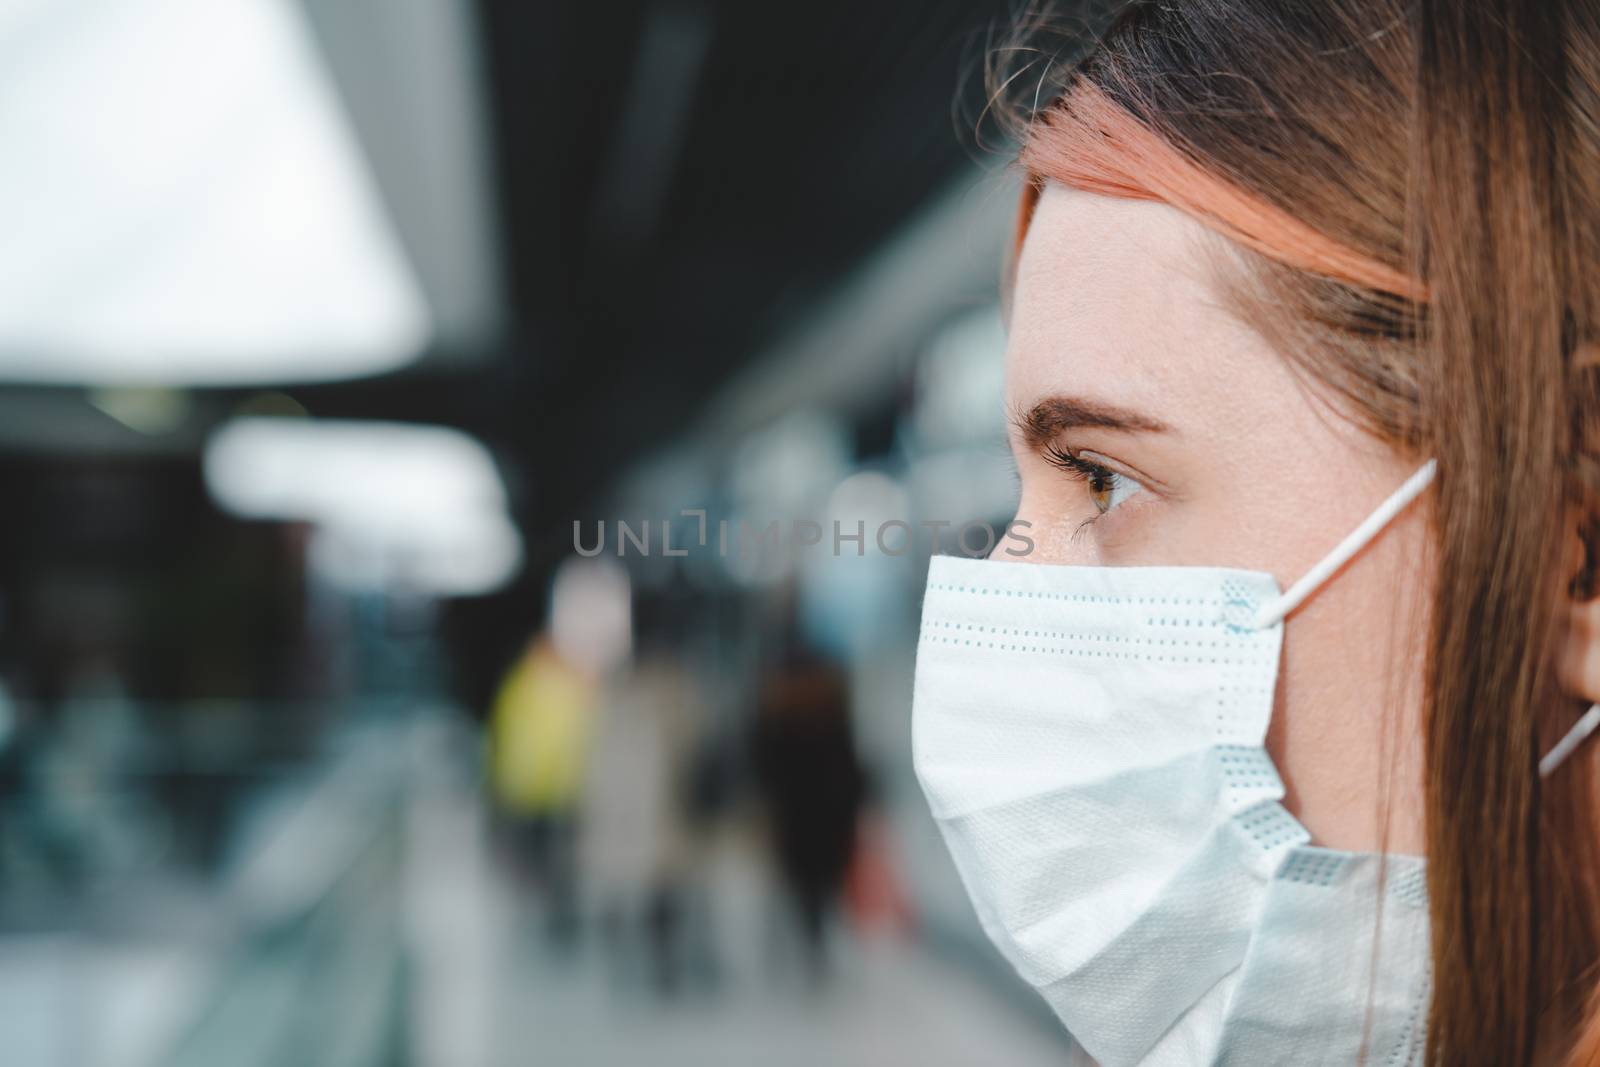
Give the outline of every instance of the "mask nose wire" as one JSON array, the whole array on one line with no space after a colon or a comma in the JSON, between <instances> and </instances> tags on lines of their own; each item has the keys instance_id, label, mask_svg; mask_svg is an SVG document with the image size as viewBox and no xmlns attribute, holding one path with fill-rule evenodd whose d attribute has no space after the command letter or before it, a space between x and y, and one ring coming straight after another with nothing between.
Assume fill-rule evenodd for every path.
<instances>
[{"instance_id":1,"label":"mask nose wire","mask_svg":"<svg viewBox=\"0 0 1600 1067\"><path fill-rule=\"evenodd\" d=\"M1285 592L1262 606L1252 620L1252 627L1259 629L1274 625L1295 609L1333 574L1382 531L1392 520L1433 482L1437 472L1437 460L1430 459L1424 464L1328 553Z\"/></svg>"}]
</instances>

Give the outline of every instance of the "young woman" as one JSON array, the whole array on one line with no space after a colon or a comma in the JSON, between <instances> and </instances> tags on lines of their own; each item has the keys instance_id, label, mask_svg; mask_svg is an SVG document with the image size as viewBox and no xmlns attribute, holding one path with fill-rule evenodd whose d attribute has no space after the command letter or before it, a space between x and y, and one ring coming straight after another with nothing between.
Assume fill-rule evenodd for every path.
<instances>
[{"instance_id":1,"label":"young woman","mask_svg":"<svg viewBox=\"0 0 1600 1067\"><path fill-rule=\"evenodd\" d=\"M1074 69L1035 48L1011 84L1029 104L1020 157L1026 182L1008 291L1007 387L1031 556L932 563L914 699L917 769L987 931L1098 1063L1600 1064L1600 838L1594 787L1599 750L1571 731L1600 695L1600 601L1592 597L1600 441L1600 5L1593 0L1167 0L1132 5Z\"/></svg>"}]
</instances>

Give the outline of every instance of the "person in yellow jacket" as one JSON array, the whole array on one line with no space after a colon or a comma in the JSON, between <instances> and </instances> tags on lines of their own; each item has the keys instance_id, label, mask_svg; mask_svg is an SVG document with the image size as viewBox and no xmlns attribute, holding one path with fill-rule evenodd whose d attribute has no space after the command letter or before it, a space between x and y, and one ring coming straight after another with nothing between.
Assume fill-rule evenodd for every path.
<instances>
[{"instance_id":1,"label":"person in yellow jacket","mask_svg":"<svg viewBox=\"0 0 1600 1067\"><path fill-rule=\"evenodd\" d=\"M545 898L550 932L558 940L573 932L576 919L574 846L596 696L596 685L590 676L563 658L545 634L536 637L505 676L491 706L488 739L488 774L490 790L509 849L520 871Z\"/></svg>"}]
</instances>

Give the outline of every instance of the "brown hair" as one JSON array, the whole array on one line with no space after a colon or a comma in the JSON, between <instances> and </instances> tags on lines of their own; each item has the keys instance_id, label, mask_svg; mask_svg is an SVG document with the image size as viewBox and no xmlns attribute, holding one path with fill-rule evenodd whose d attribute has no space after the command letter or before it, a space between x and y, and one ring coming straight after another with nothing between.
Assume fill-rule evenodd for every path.
<instances>
[{"instance_id":1,"label":"brown hair","mask_svg":"<svg viewBox=\"0 0 1600 1067\"><path fill-rule=\"evenodd\" d=\"M1542 784L1535 763L1574 714L1553 680L1557 612L1571 576L1560 571L1568 508L1594 500L1595 370L1573 354L1600 332L1600 13L1581 0L1170 0L1129 5L1083 62L1062 68L1046 44L1006 52L1030 64L1007 80L1047 106L1023 118L1021 161L1028 175L1018 235L1047 179L1109 195L1164 200L1232 240L1239 269L1226 279L1233 303L1352 418L1399 449L1437 457L1440 471L1433 514L1439 577L1431 608L1425 718L1425 809L1434 988L1426 1055L1429 1063L1600 1063L1600 827L1595 823L1593 751ZM1034 43L1053 20L1035 13L1025 28Z\"/></svg>"}]
</instances>

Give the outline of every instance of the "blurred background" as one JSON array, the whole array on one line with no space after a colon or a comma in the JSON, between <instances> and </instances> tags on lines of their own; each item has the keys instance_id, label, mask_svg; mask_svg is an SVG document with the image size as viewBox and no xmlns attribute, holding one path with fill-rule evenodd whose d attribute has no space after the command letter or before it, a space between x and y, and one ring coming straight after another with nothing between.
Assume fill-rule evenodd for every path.
<instances>
[{"instance_id":1,"label":"blurred background","mask_svg":"<svg viewBox=\"0 0 1600 1067\"><path fill-rule=\"evenodd\" d=\"M1011 14L1006 0L881 0L785 5L712 0L6 0L0 4L0 426L0 599L0 1061L21 1067L482 1067L530 1064L1046 1064L1070 1054L1046 1011L988 948L923 804L910 764L910 690L921 585L930 553L987 548L972 522L1004 525L1016 495L1002 431L998 275L1017 195L1003 152L974 135L986 99L981 66Z\"/></svg>"}]
</instances>

